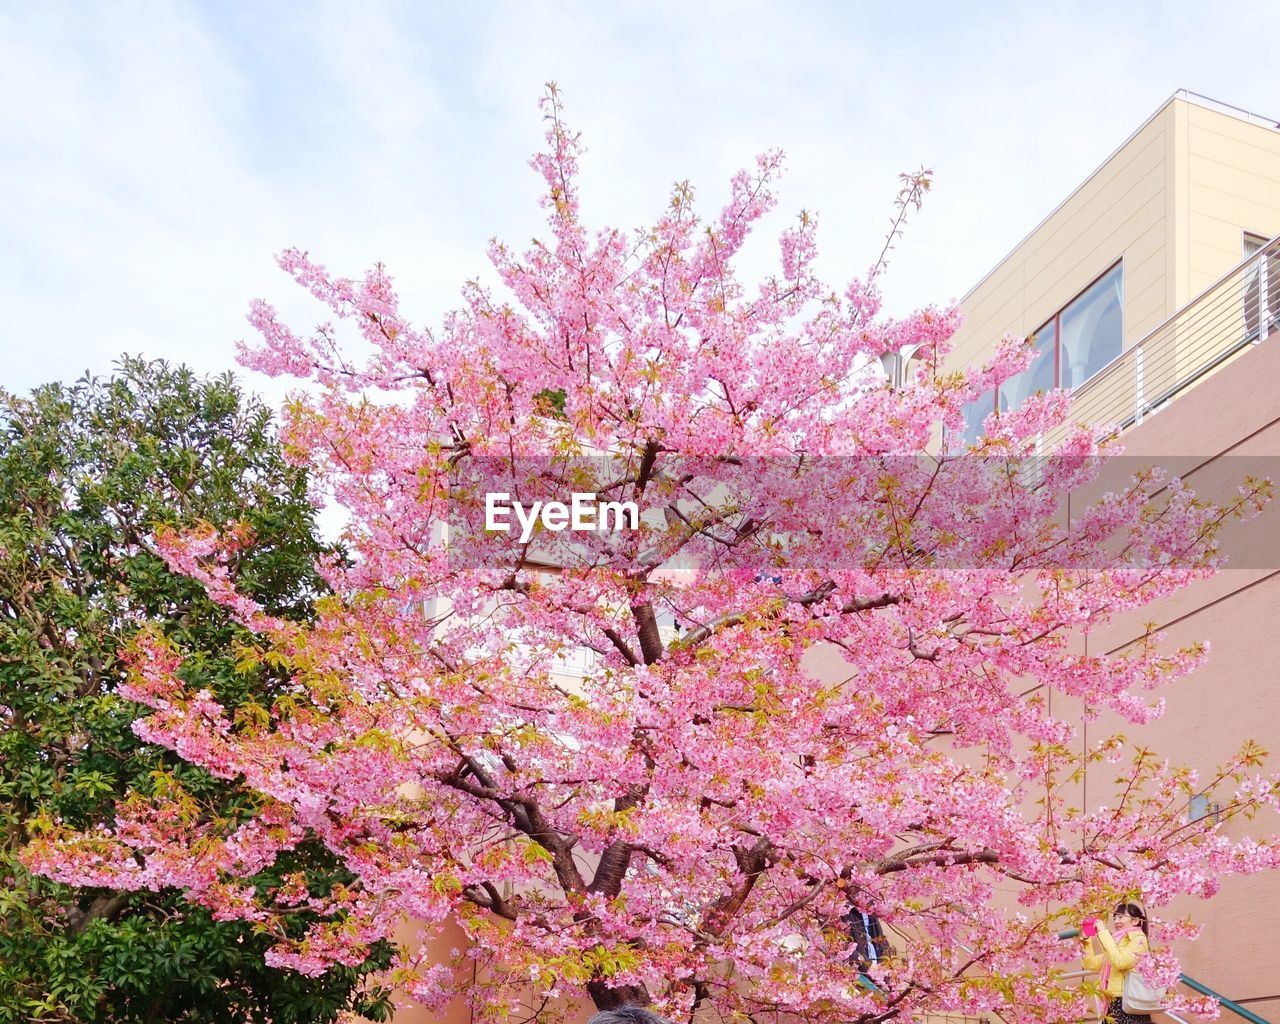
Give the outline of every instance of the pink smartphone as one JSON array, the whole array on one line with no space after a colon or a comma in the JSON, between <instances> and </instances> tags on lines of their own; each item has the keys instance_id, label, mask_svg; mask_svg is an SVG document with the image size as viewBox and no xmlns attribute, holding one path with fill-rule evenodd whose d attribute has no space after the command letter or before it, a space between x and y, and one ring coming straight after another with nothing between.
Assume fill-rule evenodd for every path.
<instances>
[{"instance_id":1,"label":"pink smartphone","mask_svg":"<svg viewBox=\"0 0 1280 1024\"><path fill-rule=\"evenodd\" d=\"M1095 936L1097 932L1097 918L1086 918L1081 925L1081 931L1084 936L1089 937Z\"/></svg>"}]
</instances>

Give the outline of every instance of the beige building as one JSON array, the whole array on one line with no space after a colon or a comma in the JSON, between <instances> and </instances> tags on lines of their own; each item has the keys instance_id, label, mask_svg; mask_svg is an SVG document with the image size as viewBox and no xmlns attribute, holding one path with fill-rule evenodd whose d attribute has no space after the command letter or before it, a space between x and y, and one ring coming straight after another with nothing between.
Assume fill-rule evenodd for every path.
<instances>
[{"instance_id":1,"label":"beige building","mask_svg":"<svg viewBox=\"0 0 1280 1024\"><path fill-rule=\"evenodd\" d=\"M995 407L1007 408L1035 389L1053 383L1077 389L1080 415L1124 424L1164 402L1171 387L1182 387L1197 357L1258 331L1261 304L1273 314L1280 294L1280 276L1273 275L1261 294L1259 273L1269 261L1241 262L1280 232L1280 132L1274 122L1184 92L1169 100L962 299L965 322L954 338L953 365L981 361L1001 335L1036 336L1036 361L1027 373L969 409L972 432ZM1235 269L1240 300L1210 319L1189 317L1222 296L1223 278ZM1138 376L1140 355L1144 364L1132 394L1120 378Z\"/></svg>"},{"instance_id":2,"label":"beige building","mask_svg":"<svg viewBox=\"0 0 1280 1024\"><path fill-rule=\"evenodd\" d=\"M968 437L975 436L987 414L1016 407L1030 393L1055 385L1073 388L1073 419L1117 426L1126 453L1175 468L1206 494L1251 472L1270 472L1280 483L1280 198L1280 127L1275 122L1182 91L1173 96L963 298L965 322L954 339L953 367L983 361L1003 334L1035 338L1033 363L1023 374L974 402L967 411ZM1280 755L1280 516L1273 508L1258 521L1233 530L1225 545L1230 568L1218 577L1085 640L1092 650L1117 650L1136 637L1149 618L1167 630L1170 645L1208 639L1212 650L1209 665L1170 689L1165 717L1143 731L1142 742L1207 772L1250 737ZM1272 873L1228 881L1212 902L1185 901L1176 907L1204 926L1200 941L1179 948L1185 973L1271 1022L1280 1019L1280 962L1274 938L1280 918L1280 881ZM1110 772L1085 784L1086 804L1105 803ZM1233 837L1275 830L1276 821L1227 825ZM1215 812L1214 800L1207 796L1190 801L1186 814L1197 817ZM1102 720L1081 729L1083 743L1121 725Z\"/></svg>"}]
</instances>

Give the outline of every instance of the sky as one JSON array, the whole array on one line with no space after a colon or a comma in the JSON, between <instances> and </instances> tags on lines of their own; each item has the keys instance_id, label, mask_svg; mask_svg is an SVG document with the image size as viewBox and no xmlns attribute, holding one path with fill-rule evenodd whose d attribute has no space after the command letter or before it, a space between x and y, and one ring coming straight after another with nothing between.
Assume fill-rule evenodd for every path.
<instances>
[{"instance_id":1,"label":"sky","mask_svg":"<svg viewBox=\"0 0 1280 1024\"><path fill-rule=\"evenodd\" d=\"M1280 24L1269 2L1233 2L1228 16L1194 3L661 3L169 3L0 2L0 387L19 392L50 380L107 372L121 352L163 357L211 372L235 367L234 344L251 335L244 318L251 298L266 297L300 329L325 317L274 265L273 253L297 245L341 276L356 276L379 260L400 285L403 311L418 325L438 325L468 278L489 279L484 249L492 236L521 247L542 230L537 178L527 164L544 132L537 103L547 80L559 83L571 123L583 135L582 198L587 223L631 228L657 219L673 181L690 180L708 216L717 211L732 173L766 149L783 148L789 168L765 238L746 256L766 271L774 234L803 208L820 214L821 271L836 285L865 270L880 250L901 171L932 167L935 187L898 245L883 288L890 313L958 300L1176 90L1183 87L1280 120ZM277 400L285 386L242 370L249 385Z\"/></svg>"}]
</instances>

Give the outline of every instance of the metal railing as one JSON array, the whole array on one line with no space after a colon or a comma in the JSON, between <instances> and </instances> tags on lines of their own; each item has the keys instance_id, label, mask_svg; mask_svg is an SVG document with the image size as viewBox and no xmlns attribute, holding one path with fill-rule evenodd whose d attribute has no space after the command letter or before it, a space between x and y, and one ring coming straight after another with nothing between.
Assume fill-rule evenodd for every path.
<instances>
[{"instance_id":1,"label":"metal railing","mask_svg":"<svg viewBox=\"0 0 1280 1024\"><path fill-rule=\"evenodd\" d=\"M1280 331L1280 235L1246 258L1075 390L1069 419L1094 425L1114 424L1119 431L1138 424L1240 352ZM1068 425L1064 424L1044 437L1049 450L1067 433Z\"/></svg>"},{"instance_id":2,"label":"metal railing","mask_svg":"<svg viewBox=\"0 0 1280 1024\"><path fill-rule=\"evenodd\" d=\"M1202 983L1182 973L1180 977L1181 983L1194 990L1217 1001L1222 1007L1250 1022L1250 1024L1270 1024L1266 1020L1248 1009L1218 993Z\"/></svg>"}]
</instances>

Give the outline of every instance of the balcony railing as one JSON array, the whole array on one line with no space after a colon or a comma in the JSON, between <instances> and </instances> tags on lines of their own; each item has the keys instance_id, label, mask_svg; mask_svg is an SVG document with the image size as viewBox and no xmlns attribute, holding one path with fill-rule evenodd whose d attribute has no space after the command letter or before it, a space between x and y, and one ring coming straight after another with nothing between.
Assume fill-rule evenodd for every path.
<instances>
[{"instance_id":1,"label":"balcony railing","mask_svg":"<svg viewBox=\"0 0 1280 1024\"><path fill-rule=\"evenodd\" d=\"M1074 391L1070 421L1115 426L1118 432L1138 424L1245 349L1280 331L1280 235L1246 258ZM1066 424L1044 437L1048 450L1067 433Z\"/></svg>"}]
</instances>

